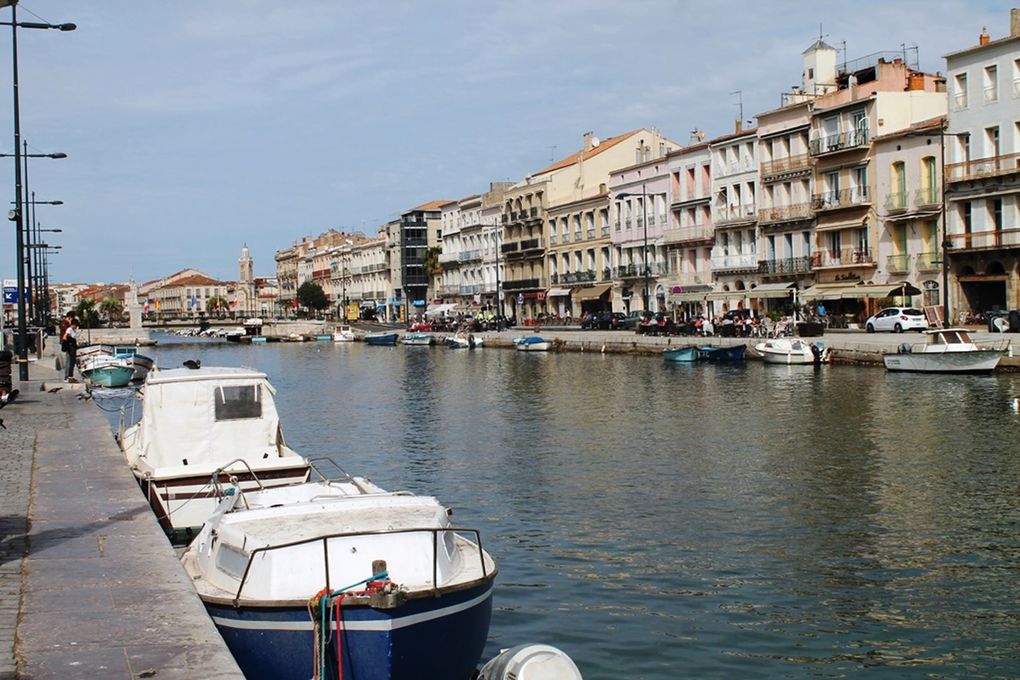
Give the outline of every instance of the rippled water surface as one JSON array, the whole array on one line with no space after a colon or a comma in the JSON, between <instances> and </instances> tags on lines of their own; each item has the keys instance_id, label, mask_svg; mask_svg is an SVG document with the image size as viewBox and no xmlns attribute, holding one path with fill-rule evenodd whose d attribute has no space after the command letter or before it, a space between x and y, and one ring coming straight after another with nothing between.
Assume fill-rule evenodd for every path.
<instances>
[{"instance_id":1,"label":"rippled water surface","mask_svg":"<svg viewBox=\"0 0 1020 680\"><path fill-rule=\"evenodd\" d=\"M197 356L207 365L247 365L266 371L274 385L288 443L305 456L330 456L354 474L365 474L384 487L435 495L455 509L455 523L478 528L500 567L487 659L503 648L531 640L555 645L570 653L587 679L890 677L895 678L1020 678L1020 424L1010 401L1020 390L1016 377L932 377L891 374L872 368L668 365L657 358L410 347L381 348L354 344L307 343L163 347L152 352L164 368Z\"/></svg>"}]
</instances>

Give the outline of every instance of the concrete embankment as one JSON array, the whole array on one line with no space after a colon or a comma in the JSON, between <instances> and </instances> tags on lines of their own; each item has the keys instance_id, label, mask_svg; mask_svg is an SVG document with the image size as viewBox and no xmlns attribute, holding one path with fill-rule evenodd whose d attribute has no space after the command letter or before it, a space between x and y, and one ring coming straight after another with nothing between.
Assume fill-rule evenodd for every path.
<instances>
[{"instance_id":1,"label":"concrete embankment","mask_svg":"<svg viewBox=\"0 0 1020 680\"><path fill-rule=\"evenodd\" d=\"M0 412L5 429L0 429L0 454L3 466L0 494L0 679L91 678L242 678L240 671L204 609L128 469L112 437L108 423L92 402L79 399L80 391L60 382L55 369L34 363L30 367L31 380L17 385L22 394Z\"/></svg>"},{"instance_id":2,"label":"concrete embankment","mask_svg":"<svg viewBox=\"0 0 1020 680\"><path fill-rule=\"evenodd\" d=\"M512 348L514 338L532 334L539 335L552 343L554 351L586 352L649 355L659 355L664 348L716 346L748 345L747 358L754 360L761 359L754 351L753 346L765 340L758 338L700 338L680 336L666 337L641 335L626 331L584 331L567 327L554 327L537 330L515 329L499 333L492 332L480 333L487 347ZM913 344L924 341L919 334L867 334L860 332L836 332L813 338L803 338L805 342L821 342L832 350L832 363L883 367L882 353L895 351L901 343ZM1010 334L993 334L976 331L971 336L980 345L1004 345L1015 338ZM1004 356L996 371L1020 371L1020 357Z\"/></svg>"}]
</instances>

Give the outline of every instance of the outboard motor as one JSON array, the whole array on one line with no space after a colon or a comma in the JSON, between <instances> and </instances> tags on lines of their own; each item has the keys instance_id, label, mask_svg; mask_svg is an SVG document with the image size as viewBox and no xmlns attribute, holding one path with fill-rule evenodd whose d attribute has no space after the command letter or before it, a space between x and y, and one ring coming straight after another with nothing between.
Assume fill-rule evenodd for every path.
<instances>
[{"instance_id":1,"label":"outboard motor","mask_svg":"<svg viewBox=\"0 0 1020 680\"><path fill-rule=\"evenodd\" d=\"M554 647L542 644L523 644L503 651L483 666L476 680L582 680L582 675L568 655Z\"/></svg>"}]
</instances>

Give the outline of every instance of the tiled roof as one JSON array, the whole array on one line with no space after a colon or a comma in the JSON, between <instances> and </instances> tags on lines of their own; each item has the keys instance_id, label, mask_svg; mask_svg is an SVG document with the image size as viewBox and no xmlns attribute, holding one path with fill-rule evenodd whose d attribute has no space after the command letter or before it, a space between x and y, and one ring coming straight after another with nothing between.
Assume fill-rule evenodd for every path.
<instances>
[{"instance_id":1,"label":"tiled roof","mask_svg":"<svg viewBox=\"0 0 1020 680\"><path fill-rule=\"evenodd\" d=\"M172 282L162 288L201 285L225 285L224 283L203 275L194 275Z\"/></svg>"},{"instance_id":2,"label":"tiled roof","mask_svg":"<svg viewBox=\"0 0 1020 680\"><path fill-rule=\"evenodd\" d=\"M436 200L428 202L411 209L409 212L422 211L430 211L437 210L448 204L457 202L444 199L442 200Z\"/></svg>"},{"instance_id":3,"label":"tiled roof","mask_svg":"<svg viewBox=\"0 0 1020 680\"><path fill-rule=\"evenodd\" d=\"M620 135L602 140L598 146L586 151L580 151L560 160L545 168L533 174L532 176L541 175L576 164L582 156L586 160L591 158L611 148L641 131L642 130L638 129Z\"/></svg>"}]
</instances>

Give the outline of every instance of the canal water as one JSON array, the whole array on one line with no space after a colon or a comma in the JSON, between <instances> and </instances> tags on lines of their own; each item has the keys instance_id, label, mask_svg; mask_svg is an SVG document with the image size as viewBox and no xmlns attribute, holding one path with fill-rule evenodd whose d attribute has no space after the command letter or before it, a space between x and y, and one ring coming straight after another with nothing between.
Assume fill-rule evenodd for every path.
<instances>
[{"instance_id":1,"label":"canal water","mask_svg":"<svg viewBox=\"0 0 1020 680\"><path fill-rule=\"evenodd\" d=\"M1020 676L1020 421L1012 406L1020 376L936 377L884 373L876 368L677 365L646 357L410 347L371 347L361 344L165 345L152 351L163 368L197 357L206 365L244 365L264 370L274 384L287 442L305 456L330 456L352 474L364 474L383 487L435 495L452 507L457 525L478 528L500 567L487 657L523 641L553 644L572 655L587 680L706 678L999 678Z\"/></svg>"}]
</instances>

